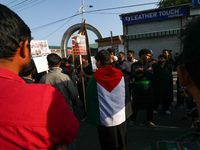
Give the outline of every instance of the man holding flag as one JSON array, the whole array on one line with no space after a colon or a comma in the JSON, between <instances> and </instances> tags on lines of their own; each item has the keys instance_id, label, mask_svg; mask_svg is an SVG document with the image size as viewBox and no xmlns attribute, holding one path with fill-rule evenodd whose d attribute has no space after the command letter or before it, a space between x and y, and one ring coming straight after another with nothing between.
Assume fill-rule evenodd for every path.
<instances>
[{"instance_id":1,"label":"man holding flag","mask_svg":"<svg viewBox=\"0 0 200 150\"><path fill-rule=\"evenodd\" d=\"M126 120L132 113L131 109L131 105L129 100L128 95L129 90L125 90L126 84L124 78L124 74L119 69L113 68L110 64L110 59L111 57L109 52L105 50L102 50L95 55L97 70L91 77L88 84L86 91L86 98L87 116L89 124L97 125L99 140L102 150L126 150L126 139L127 127Z\"/></svg>"},{"instance_id":2,"label":"man holding flag","mask_svg":"<svg viewBox=\"0 0 200 150\"><path fill-rule=\"evenodd\" d=\"M80 120L83 121L87 118L86 114L85 97L85 89L87 85L89 79L92 74L91 57L91 52L90 52L88 36L87 31L87 27L85 21L85 19L81 26L77 37L85 36L84 38L84 42L78 46L76 47L74 44L73 50L73 54L75 55L79 55L80 65L79 69L78 67L77 70L77 77L81 78L80 79L78 82L78 89L81 102L82 101L84 108L84 113ZM88 63L86 60L86 56L84 55L87 55ZM78 42L73 42L76 43ZM77 52L79 53L76 53Z\"/></svg>"}]
</instances>

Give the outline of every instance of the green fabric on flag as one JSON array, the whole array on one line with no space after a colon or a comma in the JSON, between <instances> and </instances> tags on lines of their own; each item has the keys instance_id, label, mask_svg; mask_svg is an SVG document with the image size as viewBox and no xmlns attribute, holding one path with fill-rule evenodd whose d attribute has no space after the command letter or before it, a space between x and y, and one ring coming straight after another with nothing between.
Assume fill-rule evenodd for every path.
<instances>
[{"instance_id":1,"label":"green fabric on flag","mask_svg":"<svg viewBox=\"0 0 200 150\"><path fill-rule=\"evenodd\" d=\"M100 124L100 120L99 105L98 98L97 87L97 83L93 75L92 75L89 80L89 82L86 89L86 101L87 115L87 119L90 124L94 125L98 125Z\"/></svg>"}]
</instances>

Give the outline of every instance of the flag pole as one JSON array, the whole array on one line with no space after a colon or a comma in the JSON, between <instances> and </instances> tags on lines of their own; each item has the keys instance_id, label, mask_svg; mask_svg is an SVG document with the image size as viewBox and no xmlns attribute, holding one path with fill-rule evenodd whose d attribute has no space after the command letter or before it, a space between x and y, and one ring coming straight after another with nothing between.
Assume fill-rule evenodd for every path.
<instances>
[{"instance_id":1,"label":"flag pole","mask_svg":"<svg viewBox=\"0 0 200 150\"><path fill-rule=\"evenodd\" d=\"M86 105L85 94L85 90L84 77L81 77L82 81L83 90L84 104L84 108L86 112ZM83 72L82 59L81 55L79 55L80 59L80 62L81 72Z\"/></svg>"}]
</instances>

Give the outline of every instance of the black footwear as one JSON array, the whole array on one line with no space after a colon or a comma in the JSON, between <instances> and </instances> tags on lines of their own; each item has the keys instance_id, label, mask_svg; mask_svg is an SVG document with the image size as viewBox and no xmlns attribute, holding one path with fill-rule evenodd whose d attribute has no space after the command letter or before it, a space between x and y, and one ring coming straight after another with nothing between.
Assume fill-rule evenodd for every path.
<instances>
[{"instance_id":1,"label":"black footwear","mask_svg":"<svg viewBox=\"0 0 200 150\"><path fill-rule=\"evenodd\" d=\"M173 108L176 109L180 108L180 104L179 106L178 104Z\"/></svg>"},{"instance_id":2,"label":"black footwear","mask_svg":"<svg viewBox=\"0 0 200 150\"><path fill-rule=\"evenodd\" d=\"M85 114L81 117L80 121L82 121L82 122L86 120L87 118L86 114Z\"/></svg>"},{"instance_id":3,"label":"black footwear","mask_svg":"<svg viewBox=\"0 0 200 150\"><path fill-rule=\"evenodd\" d=\"M76 110L77 108L77 106L73 106L73 110Z\"/></svg>"}]
</instances>

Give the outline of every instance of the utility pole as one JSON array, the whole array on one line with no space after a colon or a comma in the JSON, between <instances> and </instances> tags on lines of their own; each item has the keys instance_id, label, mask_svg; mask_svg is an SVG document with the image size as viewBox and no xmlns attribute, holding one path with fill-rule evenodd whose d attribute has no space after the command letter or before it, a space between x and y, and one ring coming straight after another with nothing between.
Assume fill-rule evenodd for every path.
<instances>
[{"instance_id":1,"label":"utility pole","mask_svg":"<svg viewBox=\"0 0 200 150\"><path fill-rule=\"evenodd\" d=\"M84 21L84 0L82 0L82 4L83 8L82 9L82 24Z\"/></svg>"},{"instance_id":2,"label":"utility pole","mask_svg":"<svg viewBox=\"0 0 200 150\"><path fill-rule=\"evenodd\" d=\"M111 36L111 40L112 48L114 48L113 39L113 35L111 30L110 32Z\"/></svg>"}]
</instances>

